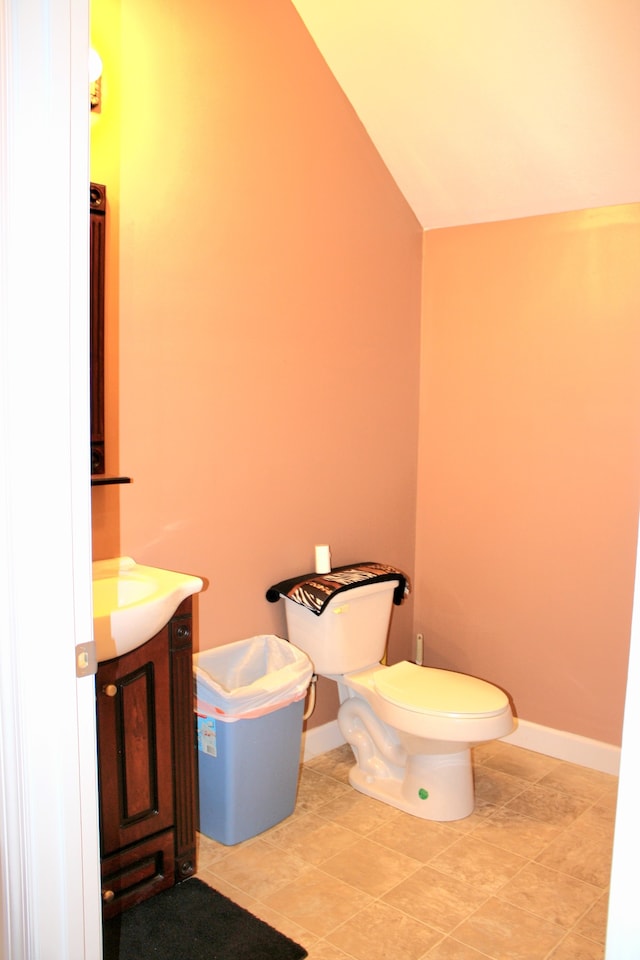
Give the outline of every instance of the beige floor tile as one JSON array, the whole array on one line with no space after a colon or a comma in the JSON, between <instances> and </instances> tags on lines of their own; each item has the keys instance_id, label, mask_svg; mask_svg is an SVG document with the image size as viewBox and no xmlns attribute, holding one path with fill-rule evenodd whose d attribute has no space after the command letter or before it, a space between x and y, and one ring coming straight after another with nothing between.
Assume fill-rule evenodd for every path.
<instances>
[{"instance_id":1,"label":"beige floor tile","mask_svg":"<svg viewBox=\"0 0 640 960\"><path fill-rule=\"evenodd\" d=\"M497 891L521 869L526 865L527 861L518 855L477 839L473 836L465 836L432 859L429 865L433 868L456 878L489 894Z\"/></svg>"},{"instance_id":2,"label":"beige floor tile","mask_svg":"<svg viewBox=\"0 0 640 960\"><path fill-rule=\"evenodd\" d=\"M310 944L316 943L316 936L298 925L284 915L277 912L265 905L265 903L252 897L206 870L199 874L200 879L217 891L282 933L308 949Z\"/></svg>"},{"instance_id":3,"label":"beige floor tile","mask_svg":"<svg viewBox=\"0 0 640 960\"><path fill-rule=\"evenodd\" d=\"M536 752L513 746L509 744L503 744L500 751L490 756L485 760L485 764L488 768L495 769L527 781L535 782L549 774L563 762L556 759Z\"/></svg>"},{"instance_id":4,"label":"beige floor tile","mask_svg":"<svg viewBox=\"0 0 640 960\"><path fill-rule=\"evenodd\" d=\"M257 840L251 844L231 852L224 858L212 864L209 868L209 873L242 890L256 899L260 899L295 879L311 867L308 863L299 857L286 852L263 840Z\"/></svg>"},{"instance_id":5,"label":"beige floor tile","mask_svg":"<svg viewBox=\"0 0 640 960\"><path fill-rule=\"evenodd\" d=\"M440 938L440 934L428 926L384 904L378 902L370 905L332 932L327 939L357 960L419 960Z\"/></svg>"},{"instance_id":6,"label":"beige floor tile","mask_svg":"<svg viewBox=\"0 0 640 960\"><path fill-rule=\"evenodd\" d=\"M477 825L471 836L531 859L542 852L559 833L561 828L552 824L542 822L523 815L509 805L499 808L489 817Z\"/></svg>"},{"instance_id":7,"label":"beige floor tile","mask_svg":"<svg viewBox=\"0 0 640 960\"><path fill-rule=\"evenodd\" d=\"M563 832L536 858L537 862L603 889L608 886L610 876L612 848L611 841L608 831L599 831L588 823L577 822Z\"/></svg>"},{"instance_id":8,"label":"beige floor tile","mask_svg":"<svg viewBox=\"0 0 640 960\"><path fill-rule=\"evenodd\" d=\"M606 891L594 905L586 913L576 924L574 932L583 936L588 939L596 941L601 944L605 944L608 914L608 891Z\"/></svg>"},{"instance_id":9,"label":"beige floor tile","mask_svg":"<svg viewBox=\"0 0 640 960\"><path fill-rule=\"evenodd\" d=\"M602 795L599 800L599 802L613 803L614 807L617 800L618 790L618 776L612 776L610 781L605 788Z\"/></svg>"},{"instance_id":10,"label":"beige floor tile","mask_svg":"<svg viewBox=\"0 0 640 960\"><path fill-rule=\"evenodd\" d=\"M295 811L290 817L259 836L230 848L200 834L197 838L198 875L216 889L307 948L310 960L517 960L603 960L617 779L498 741L473 748L476 805L472 816L446 824L421 820L357 792L347 784L354 754L346 744L303 765Z\"/></svg>"},{"instance_id":11,"label":"beige floor tile","mask_svg":"<svg viewBox=\"0 0 640 960\"><path fill-rule=\"evenodd\" d=\"M479 744L472 748L472 763L477 764L484 763L490 757L492 757L501 752L510 746L503 741L497 740Z\"/></svg>"},{"instance_id":12,"label":"beige floor tile","mask_svg":"<svg viewBox=\"0 0 640 960\"><path fill-rule=\"evenodd\" d=\"M569 933L566 937L550 955L549 960L604 960L604 948L602 945L586 939L574 933Z\"/></svg>"},{"instance_id":13,"label":"beige floor tile","mask_svg":"<svg viewBox=\"0 0 640 960\"><path fill-rule=\"evenodd\" d=\"M259 904L257 900L238 888L227 882L222 878L213 874L207 869L198 874L199 879L206 883L214 889L237 904L250 912L255 914Z\"/></svg>"},{"instance_id":14,"label":"beige floor tile","mask_svg":"<svg viewBox=\"0 0 640 960\"><path fill-rule=\"evenodd\" d=\"M589 807L589 801L573 796L539 784L532 784L507 804L509 808L533 819L563 827L569 825Z\"/></svg>"},{"instance_id":15,"label":"beige floor tile","mask_svg":"<svg viewBox=\"0 0 640 960\"><path fill-rule=\"evenodd\" d=\"M537 916L558 924L567 930L590 908L594 905L601 895L601 889L535 863L529 863L499 892L498 897Z\"/></svg>"},{"instance_id":16,"label":"beige floor tile","mask_svg":"<svg viewBox=\"0 0 640 960\"><path fill-rule=\"evenodd\" d=\"M363 838L341 853L322 863L322 870L375 897L380 896L417 871L421 865L419 861L367 839Z\"/></svg>"},{"instance_id":17,"label":"beige floor tile","mask_svg":"<svg viewBox=\"0 0 640 960\"><path fill-rule=\"evenodd\" d=\"M323 939L310 946L303 944L306 948L308 952L308 960L353 960L347 954L327 941Z\"/></svg>"},{"instance_id":18,"label":"beige floor tile","mask_svg":"<svg viewBox=\"0 0 640 960\"><path fill-rule=\"evenodd\" d=\"M545 775L540 782L546 786L593 802L597 800L607 792L611 792L612 785L617 779L608 774L566 762L562 762Z\"/></svg>"},{"instance_id":19,"label":"beige floor tile","mask_svg":"<svg viewBox=\"0 0 640 960\"><path fill-rule=\"evenodd\" d=\"M318 943L318 937L314 934L295 923L295 922L282 914L274 910L261 901L257 901L251 911L257 917L267 923L272 927L302 946L308 951Z\"/></svg>"},{"instance_id":20,"label":"beige floor tile","mask_svg":"<svg viewBox=\"0 0 640 960\"><path fill-rule=\"evenodd\" d=\"M473 915L458 926L455 931L455 938L485 954L493 960L546 960L549 953L563 938L565 931L559 926L548 921L535 917L529 913L497 899L491 899L477 910Z\"/></svg>"},{"instance_id":21,"label":"beige floor tile","mask_svg":"<svg viewBox=\"0 0 640 960\"><path fill-rule=\"evenodd\" d=\"M606 832L612 844L615 824L616 808L615 799L611 799L607 797L601 799L591 806L578 818L577 823L587 823L592 827L602 832Z\"/></svg>"},{"instance_id":22,"label":"beige floor tile","mask_svg":"<svg viewBox=\"0 0 640 960\"><path fill-rule=\"evenodd\" d=\"M197 832L196 837L196 861L198 870L204 869L227 855L232 848L222 844L215 840Z\"/></svg>"},{"instance_id":23,"label":"beige floor tile","mask_svg":"<svg viewBox=\"0 0 640 960\"><path fill-rule=\"evenodd\" d=\"M349 792L317 808L316 815L363 835L367 835L380 826L395 818L396 810L389 805L361 794L351 788Z\"/></svg>"},{"instance_id":24,"label":"beige floor tile","mask_svg":"<svg viewBox=\"0 0 640 960\"><path fill-rule=\"evenodd\" d=\"M474 780L476 801L498 805L505 804L523 792L528 783L519 778L491 768L485 764L474 768Z\"/></svg>"},{"instance_id":25,"label":"beige floor tile","mask_svg":"<svg viewBox=\"0 0 640 960\"><path fill-rule=\"evenodd\" d=\"M347 784L349 771L355 762L354 754L351 748L347 743L335 749L311 759L305 766L319 773L330 776Z\"/></svg>"},{"instance_id":26,"label":"beige floor tile","mask_svg":"<svg viewBox=\"0 0 640 960\"><path fill-rule=\"evenodd\" d=\"M314 933L319 937L324 937L342 923L352 917L372 901L371 897L347 884L316 869L305 872L298 880L265 897L264 904L293 921L301 927Z\"/></svg>"},{"instance_id":27,"label":"beige floor tile","mask_svg":"<svg viewBox=\"0 0 640 960\"><path fill-rule=\"evenodd\" d=\"M353 789L349 785L340 782L333 778L319 773L305 765L300 776L296 801L296 814L301 814L315 810L327 802L344 795Z\"/></svg>"},{"instance_id":28,"label":"beige floor tile","mask_svg":"<svg viewBox=\"0 0 640 960\"><path fill-rule=\"evenodd\" d=\"M458 839L458 834L447 826L431 821L418 819L407 814L399 814L368 834L369 838L399 852L425 863Z\"/></svg>"},{"instance_id":29,"label":"beige floor tile","mask_svg":"<svg viewBox=\"0 0 640 960\"><path fill-rule=\"evenodd\" d=\"M452 937L446 937L440 943L430 950L423 960L487 960L487 956L464 944Z\"/></svg>"},{"instance_id":30,"label":"beige floor tile","mask_svg":"<svg viewBox=\"0 0 640 960\"><path fill-rule=\"evenodd\" d=\"M502 804L492 802L480 796L476 792L474 810L469 816L459 820L446 822L446 827L450 830L454 831L459 834L467 834L472 832L476 826L480 824L492 816L496 810L501 808Z\"/></svg>"},{"instance_id":31,"label":"beige floor tile","mask_svg":"<svg viewBox=\"0 0 640 960\"><path fill-rule=\"evenodd\" d=\"M358 835L353 832L311 813L300 817L295 818L269 833L266 841L291 854L299 857L309 863L318 865L350 846L358 840Z\"/></svg>"},{"instance_id":32,"label":"beige floor tile","mask_svg":"<svg viewBox=\"0 0 640 960\"><path fill-rule=\"evenodd\" d=\"M425 865L411 876L396 886L382 898L386 903L439 930L443 933L449 933L463 920L486 900L487 894L454 877L448 876Z\"/></svg>"}]
</instances>

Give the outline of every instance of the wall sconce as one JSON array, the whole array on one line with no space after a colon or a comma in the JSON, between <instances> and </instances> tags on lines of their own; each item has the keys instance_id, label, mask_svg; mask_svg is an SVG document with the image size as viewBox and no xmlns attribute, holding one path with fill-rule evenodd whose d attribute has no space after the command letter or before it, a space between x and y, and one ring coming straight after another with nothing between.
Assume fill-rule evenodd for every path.
<instances>
[{"instance_id":1,"label":"wall sconce","mask_svg":"<svg viewBox=\"0 0 640 960\"><path fill-rule=\"evenodd\" d=\"M96 110L100 113L101 103L101 77L103 68L101 59L98 53L92 48L89 53L89 78L90 106L92 111Z\"/></svg>"}]
</instances>

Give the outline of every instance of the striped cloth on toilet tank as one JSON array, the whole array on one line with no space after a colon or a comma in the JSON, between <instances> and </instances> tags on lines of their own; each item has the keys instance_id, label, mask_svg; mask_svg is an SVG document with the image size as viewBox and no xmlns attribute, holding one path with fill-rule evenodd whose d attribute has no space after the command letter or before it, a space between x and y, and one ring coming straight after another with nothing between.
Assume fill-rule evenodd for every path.
<instances>
[{"instance_id":1,"label":"striped cloth on toilet tank","mask_svg":"<svg viewBox=\"0 0 640 960\"><path fill-rule=\"evenodd\" d=\"M410 594L410 581L406 574L397 568L386 564L367 561L338 567L325 574L309 573L281 581L267 589L266 599L275 604L282 596L303 606L319 616L334 595L367 582L399 581L394 591L393 604L400 605L406 595Z\"/></svg>"}]
</instances>

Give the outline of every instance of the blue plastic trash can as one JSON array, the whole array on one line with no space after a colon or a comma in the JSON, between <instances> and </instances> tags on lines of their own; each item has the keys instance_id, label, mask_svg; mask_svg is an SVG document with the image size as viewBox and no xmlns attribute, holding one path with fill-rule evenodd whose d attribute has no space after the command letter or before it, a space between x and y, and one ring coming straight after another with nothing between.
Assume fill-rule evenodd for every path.
<instances>
[{"instance_id":1,"label":"blue plastic trash can","mask_svg":"<svg viewBox=\"0 0 640 960\"><path fill-rule=\"evenodd\" d=\"M259 636L194 654L194 672L197 726L200 832L226 845L233 845L261 833L288 817L295 807L300 759L304 700L312 672L312 665L304 653L277 636Z\"/></svg>"}]
</instances>

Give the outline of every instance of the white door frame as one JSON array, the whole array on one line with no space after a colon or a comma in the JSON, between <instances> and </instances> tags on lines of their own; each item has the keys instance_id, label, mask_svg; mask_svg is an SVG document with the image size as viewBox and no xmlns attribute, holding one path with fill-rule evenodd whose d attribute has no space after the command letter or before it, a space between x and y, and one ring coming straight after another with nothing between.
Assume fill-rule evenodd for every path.
<instances>
[{"instance_id":1,"label":"white door frame","mask_svg":"<svg viewBox=\"0 0 640 960\"><path fill-rule=\"evenodd\" d=\"M640 794L640 691L640 535L638 536L635 586L625 707L611 879L606 950L606 960L636 960L640 955L640 911L638 907L638 877L640 858L640 819L638 815L638 798Z\"/></svg>"},{"instance_id":2,"label":"white door frame","mask_svg":"<svg viewBox=\"0 0 640 960\"><path fill-rule=\"evenodd\" d=\"M88 204L89 165L88 50L88 0L3 0L0 8L0 610L0 956L26 960L94 960L102 956L100 904L94 678L75 679L75 646L91 638L91 547L89 439Z\"/></svg>"}]
</instances>

